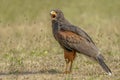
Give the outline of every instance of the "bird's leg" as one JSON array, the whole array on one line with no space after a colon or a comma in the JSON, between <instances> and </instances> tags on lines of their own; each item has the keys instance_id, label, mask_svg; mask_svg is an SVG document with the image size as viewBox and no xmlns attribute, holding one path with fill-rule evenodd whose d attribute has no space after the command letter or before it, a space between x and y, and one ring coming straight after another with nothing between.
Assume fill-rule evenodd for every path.
<instances>
[{"instance_id":1,"label":"bird's leg","mask_svg":"<svg viewBox=\"0 0 120 80\"><path fill-rule=\"evenodd\" d=\"M72 64L75 57L76 53L75 51L70 51L64 50L64 55L66 63L65 72L63 72L67 74L70 73L72 70Z\"/></svg>"},{"instance_id":2,"label":"bird's leg","mask_svg":"<svg viewBox=\"0 0 120 80\"><path fill-rule=\"evenodd\" d=\"M70 72L72 72L72 65L73 61L70 61L69 73Z\"/></svg>"},{"instance_id":3,"label":"bird's leg","mask_svg":"<svg viewBox=\"0 0 120 80\"><path fill-rule=\"evenodd\" d=\"M69 62L71 62L67 59L65 59L66 62L65 69L64 73L66 74L69 73Z\"/></svg>"},{"instance_id":4,"label":"bird's leg","mask_svg":"<svg viewBox=\"0 0 120 80\"><path fill-rule=\"evenodd\" d=\"M70 64L69 71L72 72L72 68L73 60L74 60L76 56L76 52L74 51L72 51L70 60Z\"/></svg>"}]
</instances>

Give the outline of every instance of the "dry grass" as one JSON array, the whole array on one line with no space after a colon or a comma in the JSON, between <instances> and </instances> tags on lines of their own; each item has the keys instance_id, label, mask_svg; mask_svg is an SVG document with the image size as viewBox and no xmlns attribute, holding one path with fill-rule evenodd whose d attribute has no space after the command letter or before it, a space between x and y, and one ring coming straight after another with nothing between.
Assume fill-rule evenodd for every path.
<instances>
[{"instance_id":1,"label":"dry grass","mask_svg":"<svg viewBox=\"0 0 120 80\"><path fill-rule=\"evenodd\" d=\"M85 27L87 31L91 35L105 57L106 58L106 62L112 70L113 74L112 76L105 75L101 68L98 64L91 61L85 57L79 54L78 55L75 61L73 68L73 73L69 75L63 75L62 73L64 69L64 62L63 54L59 54L64 52L62 50L58 45L58 44L54 39L51 33L51 28L47 26L51 24L50 23L46 24L44 24L44 28L42 27L43 25L42 23L37 24L29 25L19 25L21 26L15 25L11 26L1 27L1 49L0 66L1 64L0 71L0 75L1 79L6 80L11 80L15 79L22 80L31 80L35 79L46 80L57 80L55 79L62 80L80 80L78 79L87 80L107 80L105 79L114 80L118 80L120 79L119 74L120 76L120 70L119 66L120 66L119 60L120 62L119 51L120 47L119 42L119 31L118 27L115 27L111 29L106 29L105 31L103 27ZM110 28L113 24L119 24L117 23L111 22ZM95 35L93 31L98 31ZM94 28L94 30L92 29L90 28ZM17 28L15 27L18 26Z\"/></svg>"},{"instance_id":2,"label":"dry grass","mask_svg":"<svg viewBox=\"0 0 120 80\"><path fill-rule=\"evenodd\" d=\"M73 66L73 70L72 74L68 75L62 74L62 73L64 69L64 60L63 55L59 54L60 55L49 55L45 57L46 56L39 57L32 59L28 59L24 60L19 66L17 63L11 63L11 64L7 62L8 63L4 63L0 64L1 66L5 66L0 69L2 69L0 75L2 76L0 76L2 80L35 80L33 79L42 80L74 80L106 80L118 80L120 79L119 72L120 74L119 63L119 57L114 57L106 56L107 60L106 61L109 66L112 70L113 74L112 76L107 76L109 75L104 74L104 72L98 64L91 61L82 55L79 55L77 56ZM11 73L11 74L9 73L10 71Z\"/></svg>"},{"instance_id":3,"label":"dry grass","mask_svg":"<svg viewBox=\"0 0 120 80\"><path fill-rule=\"evenodd\" d=\"M58 5L57 3L56 5L57 1L50 3L47 1L41 0L41 2L38 1L40 0L35 0L35 3L31 0L26 0L22 2L17 0L12 0L7 2L4 0L1 1L0 14L0 68L0 80L119 80L120 78L120 58L119 54L120 50L120 31L119 33L120 28L119 5L119 1L105 0L107 1L101 0L102 1L96 0L98 1L92 0L90 2L87 0L82 0L79 4L77 0L71 1L73 0L71 0L69 4L69 7L67 7L68 2L67 1L63 3L63 1L61 0ZM66 17L71 22L76 25L80 26L90 35L97 45L101 51L101 53L105 56L106 60L105 60L108 65L111 69L113 73L112 77L107 75L103 73L105 73L98 64L92 61L84 56L80 54L78 54L73 66L73 73L69 75L63 75L62 73L64 69L64 63L63 52L59 45L58 44L54 39L52 35L51 28L51 26L49 14L50 9L55 8L57 7L63 10ZM12 5L14 1L16 5ZM106 7L102 6L105 3ZM19 6L22 4L24 6ZM47 4L48 5L43 5L43 4ZM5 7L8 6L10 7ZM21 13L24 12L23 14Z\"/></svg>"}]
</instances>

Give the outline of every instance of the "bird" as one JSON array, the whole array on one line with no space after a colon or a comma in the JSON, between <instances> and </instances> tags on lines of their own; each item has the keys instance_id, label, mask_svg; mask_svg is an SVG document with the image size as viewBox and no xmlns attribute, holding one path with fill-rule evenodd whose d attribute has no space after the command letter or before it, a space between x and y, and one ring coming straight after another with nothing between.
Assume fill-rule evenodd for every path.
<instances>
[{"instance_id":1,"label":"bird","mask_svg":"<svg viewBox=\"0 0 120 80\"><path fill-rule=\"evenodd\" d=\"M59 9L52 9L51 11L50 9L51 24L52 28L52 32L54 37L63 49L64 50L64 54L65 62L66 62L65 69L64 73L67 74L71 73L72 71L72 65L74 60L76 56L76 53L78 53L82 54L91 58L98 63L99 63L99 64L105 72L109 75L113 74L112 73L110 69L106 64L104 60L104 58L100 51L89 35L82 29L81 28L70 23L64 16L63 12Z\"/></svg>"}]
</instances>

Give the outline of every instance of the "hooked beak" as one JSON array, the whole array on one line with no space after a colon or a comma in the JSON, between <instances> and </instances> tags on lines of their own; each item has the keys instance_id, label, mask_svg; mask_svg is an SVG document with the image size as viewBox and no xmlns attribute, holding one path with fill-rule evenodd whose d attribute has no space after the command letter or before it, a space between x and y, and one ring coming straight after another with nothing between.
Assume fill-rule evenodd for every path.
<instances>
[{"instance_id":1,"label":"hooked beak","mask_svg":"<svg viewBox=\"0 0 120 80\"><path fill-rule=\"evenodd\" d=\"M56 18L57 14L55 11L51 11L50 14L52 19L53 17L53 19Z\"/></svg>"}]
</instances>

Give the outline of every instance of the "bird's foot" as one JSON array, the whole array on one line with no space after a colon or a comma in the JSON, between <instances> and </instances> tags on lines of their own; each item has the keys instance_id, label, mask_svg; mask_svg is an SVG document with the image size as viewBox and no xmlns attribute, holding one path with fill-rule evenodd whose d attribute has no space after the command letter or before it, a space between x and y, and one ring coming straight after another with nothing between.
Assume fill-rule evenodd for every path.
<instances>
[{"instance_id":1,"label":"bird's foot","mask_svg":"<svg viewBox=\"0 0 120 80\"><path fill-rule=\"evenodd\" d=\"M70 74L70 71L64 71L63 74Z\"/></svg>"}]
</instances>

